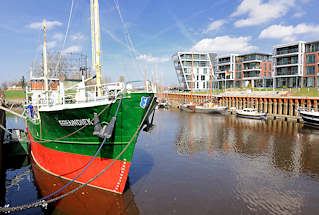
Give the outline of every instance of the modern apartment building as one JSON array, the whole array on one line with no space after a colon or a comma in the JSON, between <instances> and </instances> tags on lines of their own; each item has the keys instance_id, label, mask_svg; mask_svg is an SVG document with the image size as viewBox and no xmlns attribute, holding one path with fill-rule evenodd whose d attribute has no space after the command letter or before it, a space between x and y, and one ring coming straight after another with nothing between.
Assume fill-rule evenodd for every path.
<instances>
[{"instance_id":1,"label":"modern apartment building","mask_svg":"<svg viewBox=\"0 0 319 215\"><path fill-rule=\"evenodd\" d=\"M319 88L319 41L315 41L313 42L309 42L305 43L304 66L303 69L304 72L303 77L303 87L315 87Z\"/></svg>"},{"instance_id":2,"label":"modern apartment building","mask_svg":"<svg viewBox=\"0 0 319 215\"><path fill-rule=\"evenodd\" d=\"M210 87L211 74L212 64L211 62L215 62L216 54L212 53L186 52L178 52L173 55L173 60L176 73L179 82L182 87L186 90L191 90L191 83L193 83L193 91L207 91ZM193 68L193 79L191 73Z\"/></svg>"},{"instance_id":3,"label":"modern apartment building","mask_svg":"<svg viewBox=\"0 0 319 215\"><path fill-rule=\"evenodd\" d=\"M273 87L272 70L272 55L264 53L247 53L249 54L244 54L236 56L235 77L235 87L239 88L240 87L248 87L248 86L260 88L269 88Z\"/></svg>"},{"instance_id":4,"label":"modern apartment building","mask_svg":"<svg viewBox=\"0 0 319 215\"><path fill-rule=\"evenodd\" d=\"M274 87L277 88L287 87L288 88L299 88L304 86L302 81L304 73L304 64L305 42L297 42L288 44L273 46L273 63L274 71L273 75L274 81Z\"/></svg>"},{"instance_id":5,"label":"modern apartment building","mask_svg":"<svg viewBox=\"0 0 319 215\"><path fill-rule=\"evenodd\" d=\"M224 87L225 88L230 88L234 87L235 71L235 66L236 54L231 54L229 55L221 56L217 57L217 68L215 71L215 76L216 80L214 80L214 87L220 89Z\"/></svg>"}]
</instances>

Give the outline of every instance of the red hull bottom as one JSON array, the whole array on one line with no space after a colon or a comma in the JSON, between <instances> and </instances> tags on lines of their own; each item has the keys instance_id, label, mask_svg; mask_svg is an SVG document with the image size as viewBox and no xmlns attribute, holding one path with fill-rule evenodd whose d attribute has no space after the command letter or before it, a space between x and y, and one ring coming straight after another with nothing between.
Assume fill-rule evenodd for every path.
<instances>
[{"instance_id":1,"label":"red hull bottom","mask_svg":"<svg viewBox=\"0 0 319 215\"><path fill-rule=\"evenodd\" d=\"M96 189L92 187L86 186L79 191L72 194L54 203L55 209L52 214L74 214L78 215L97 214L119 214L123 215L130 214L139 214L138 209L134 201L134 195L129 188L123 195L120 195L112 192L108 192L100 189ZM32 164L32 168L35 180L37 187L40 192L42 196L46 196L56 191L58 187L61 187L68 183L68 181L49 174L41 169L40 167L33 162ZM78 187L79 185L78 183L74 183L57 195L64 194Z\"/></svg>"},{"instance_id":2,"label":"red hull bottom","mask_svg":"<svg viewBox=\"0 0 319 215\"><path fill-rule=\"evenodd\" d=\"M49 173L54 175L65 179L72 180L80 173L91 160L93 156L88 156L63 152L47 148L34 141L29 132L29 137L31 141L31 153L34 160L38 166ZM97 178L88 185L102 189L117 193L123 193L127 179L130 166L130 162L118 160L114 162L112 166ZM89 167L83 172L81 176L77 178L76 182L85 183L97 175L114 160L96 157Z\"/></svg>"}]
</instances>

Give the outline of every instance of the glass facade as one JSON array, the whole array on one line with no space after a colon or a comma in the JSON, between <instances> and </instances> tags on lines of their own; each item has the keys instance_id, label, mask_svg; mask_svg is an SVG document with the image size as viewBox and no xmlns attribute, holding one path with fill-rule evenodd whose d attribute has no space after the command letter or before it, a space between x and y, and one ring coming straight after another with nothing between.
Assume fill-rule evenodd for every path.
<instances>
[{"instance_id":1,"label":"glass facade","mask_svg":"<svg viewBox=\"0 0 319 215\"><path fill-rule=\"evenodd\" d=\"M315 43L306 44L305 48L306 50L305 49L306 53L312 52L316 52L319 51L319 42Z\"/></svg>"},{"instance_id":2,"label":"glass facade","mask_svg":"<svg viewBox=\"0 0 319 215\"><path fill-rule=\"evenodd\" d=\"M308 87L311 88L315 87L315 77L306 77L303 79L303 83L304 87Z\"/></svg>"},{"instance_id":3,"label":"glass facade","mask_svg":"<svg viewBox=\"0 0 319 215\"><path fill-rule=\"evenodd\" d=\"M240 72L236 72L236 79L241 79L242 77L242 73Z\"/></svg>"},{"instance_id":4,"label":"glass facade","mask_svg":"<svg viewBox=\"0 0 319 215\"><path fill-rule=\"evenodd\" d=\"M281 48L277 48L276 54L279 55L294 53L297 53L298 51L298 45L294 45L294 46L285 47Z\"/></svg>"},{"instance_id":5,"label":"glass facade","mask_svg":"<svg viewBox=\"0 0 319 215\"><path fill-rule=\"evenodd\" d=\"M306 75L315 75L315 66L306 66Z\"/></svg>"},{"instance_id":6,"label":"glass facade","mask_svg":"<svg viewBox=\"0 0 319 215\"><path fill-rule=\"evenodd\" d=\"M306 64L314 64L315 62L315 54L310 54L312 55L306 55Z\"/></svg>"}]
</instances>

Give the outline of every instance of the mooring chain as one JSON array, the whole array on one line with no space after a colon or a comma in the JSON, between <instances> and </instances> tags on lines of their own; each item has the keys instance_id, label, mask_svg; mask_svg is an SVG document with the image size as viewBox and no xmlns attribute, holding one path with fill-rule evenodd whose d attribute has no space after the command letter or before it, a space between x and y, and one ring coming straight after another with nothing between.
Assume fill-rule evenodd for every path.
<instances>
[{"instance_id":1,"label":"mooring chain","mask_svg":"<svg viewBox=\"0 0 319 215\"><path fill-rule=\"evenodd\" d=\"M36 202L33 203L20 206L13 207L9 207L9 204L4 207L0 207L0 212L10 213L10 212L23 210L31 208L36 207L42 206L46 208L48 204L59 200L74 193L75 192L86 186L97 178L112 166L122 155L128 148L144 124L144 122L146 119L150 110L152 109L152 105L154 101L155 97L156 96L154 96L141 122L136 131L128 143L114 160L94 177L85 183L74 189L64 194L49 200L40 200Z\"/></svg>"}]
</instances>

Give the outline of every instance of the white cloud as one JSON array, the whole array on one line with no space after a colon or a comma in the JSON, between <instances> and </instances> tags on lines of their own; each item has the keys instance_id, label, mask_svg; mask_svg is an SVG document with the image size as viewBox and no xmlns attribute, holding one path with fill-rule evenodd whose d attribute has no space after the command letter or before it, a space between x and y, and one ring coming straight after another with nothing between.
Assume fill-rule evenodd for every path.
<instances>
[{"instance_id":1,"label":"white cloud","mask_svg":"<svg viewBox=\"0 0 319 215\"><path fill-rule=\"evenodd\" d=\"M44 24L45 24L46 28L47 29L51 29L55 27L56 26L62 26L63 24L61 22L57 21L48 21L44 19L44 20L41 21L43 22L34 22L26 26L29 28L34 29L42 29Z\"/></svg>"},{"instance_id":2,"label":"white cloud","mask_svg":"<svg viewBox=\"0 0 319 215\"><path fill-rule=\"evenodd\" d=\"M293 16L293 17L298 18L299 18L305 15L305 12L301 11L296 12Z\"/></svg>"},{"instance_id":3,"label":"white cloud","mask_svg":"<svg viewBox=\"0 0 319 215\"><path fill-rule=\"evenodd\" d=\"M251 26L258 25L283 16L287 13L289 9L295 5L295 0L270 0L266 2L264 4L262 0L243 0L239 6L238 6L236 11L230 16L235 17L248 14L246 15L249 16L245 19L241 19L237 20L234 24L236 27Z\"/></svg>"},{"instance_id":4,"label":"white cloud","mask_svg":"<svg viewBox=\"0 0 319 215\"><path fill-rule=\"evenodd\" d=\"M272 25L265 29L260 33L259 38L281 39L285 42L289 42L297 40L296 36L303 34L315 34L319 36L319 25L311 25L303 23L302 23L295 26L289 25L290 26L278 25Z\"/></svg>"},{"instance_id":5,"label":"white cloud","mask_svg":"<svg viewBox=\"0 0 319 215\"><path fill-rule=\"evenodd\" d=\"M76 46L71 46L67 48L62 51L63 54L70 53L77 53L82 51L82 48L79 46L74 45Z\"/></svg>"},{"instance_id":6,"label":"white cloud","mask_svg":"<svg viewBox=\"0 0 319 215\"><path fill-rule=\"evenodd\" d=\"M226 21L222 19L221 20L217 20L209 24L209 25L203 32L203 33L207 33L211 31L213 31L219 29L222 25L226 23Z\"/></svg>"},{"instance_id":7,"label":"white cloud","mask_svg":"<svg viewBox=\"0 0 319 215\"><path fill-rule=\"evenodd\" d=\"M225 53L238 52L238 53L250 51L255 50L257 47L250 44L251 37L232 37L225 35L227 36L223 36L214 38L207 38L200 41L194 46L193 46L192 50L196 51L207 52L216 52Z\"/></svg>"},{"instance_id":8,"label":"white cloud","mask_svg":"<svg viewBox=\"0 0 319 215\"><path fill-rule=\"evenodd\" d=\"M52 38L58 41L59 41L63 40L64 36L62 33L58 33L54 34Z\"/></svg>"},{"instance_id":9,"label":"white cloud","mask_svg":"<svg viewBox=\"0 0 319 215\"><path fill-rule=\"evenodd\" d=\"M144 62L153 63L162 63L167 62L169 61L169 57L154 57L150 55L147 55L143 54L145 55L140 55L136 57L137 60L146 61Z\"/></svg>"},{"instance_id":10,"label":"white cloud","mask_svg":"<svg viewBox=\"0 0 319 215\"><path fill-rule=\"evenodd\" d=\"M83 40L85 37L83 34L79 33L75 34L74 34L70 36L71 40L75 41L78 40Z\"/></svg>"}]
</instances>

